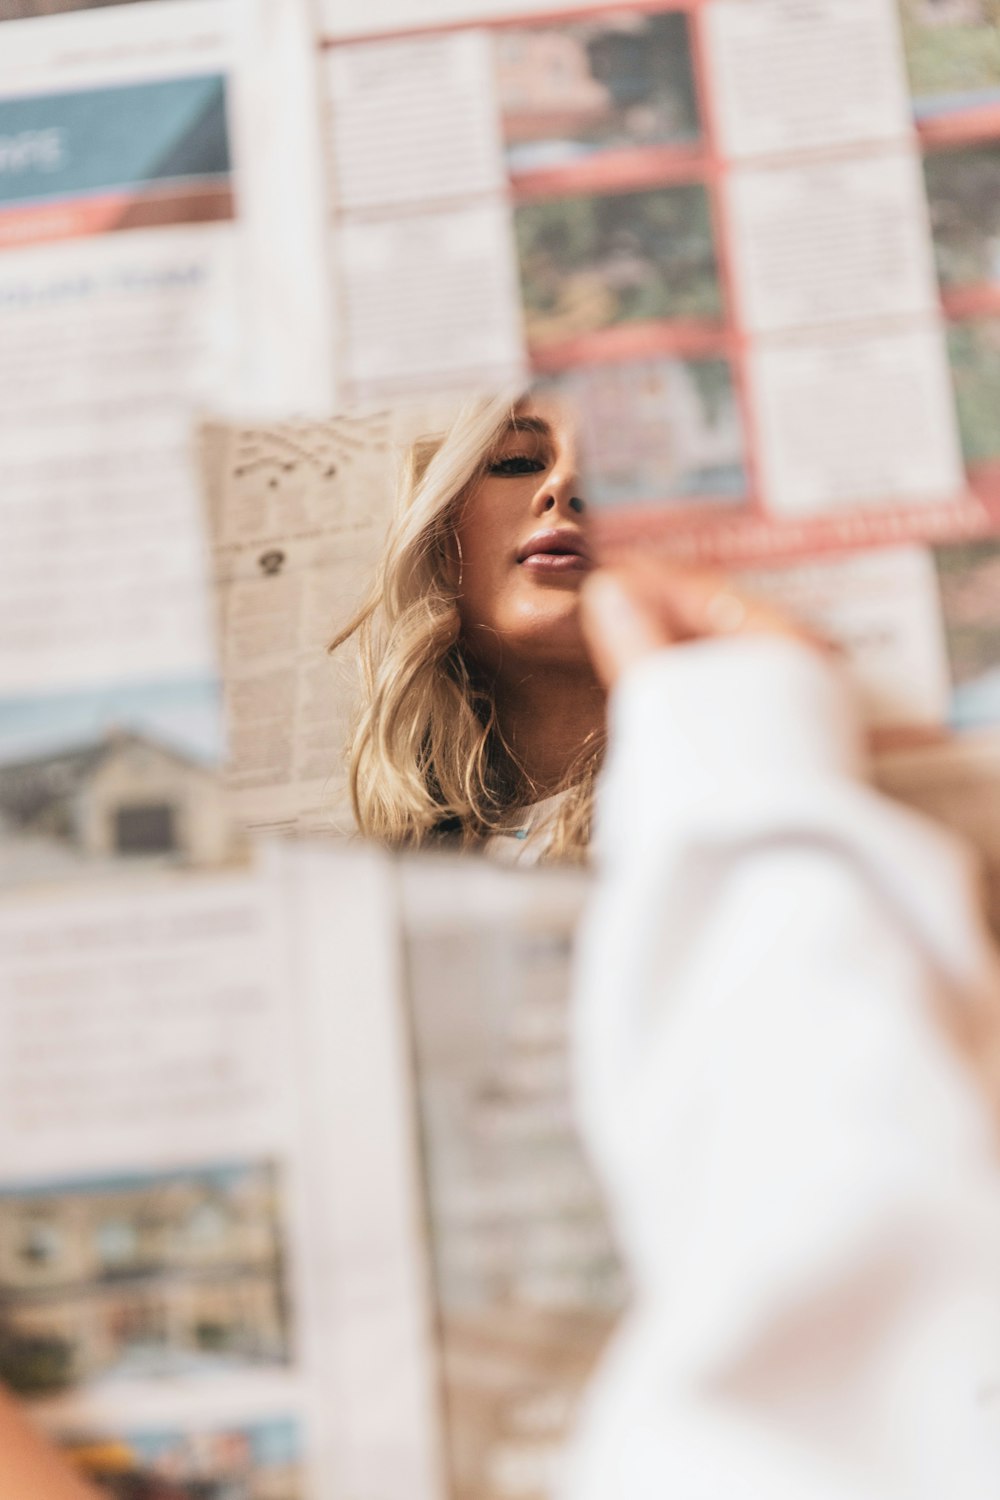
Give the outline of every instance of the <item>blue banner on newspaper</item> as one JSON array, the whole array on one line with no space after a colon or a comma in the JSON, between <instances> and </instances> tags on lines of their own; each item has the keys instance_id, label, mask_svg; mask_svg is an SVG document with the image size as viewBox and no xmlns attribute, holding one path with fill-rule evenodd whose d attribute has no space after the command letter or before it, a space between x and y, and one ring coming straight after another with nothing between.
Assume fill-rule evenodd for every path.
<instances>
[{"instance_id":1,"label":"blue banner on newspaper","mask_svg":"<svg viewBox=\"0 0 1000 1500\"><path fill-rule=\"evenodd\" d=\"M226 219L233 217L230 150L226 116L226 81L221 75L206 75L0 101L0 245L23 244L129 228Z\"/></svg>"}]
</instances>

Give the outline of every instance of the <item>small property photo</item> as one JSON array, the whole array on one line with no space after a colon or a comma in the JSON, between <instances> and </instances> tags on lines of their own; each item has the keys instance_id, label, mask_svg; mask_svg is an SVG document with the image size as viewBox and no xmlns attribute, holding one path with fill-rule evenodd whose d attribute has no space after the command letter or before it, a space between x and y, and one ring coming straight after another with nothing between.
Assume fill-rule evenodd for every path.
<instances>
[{"instance_id":1,"label":"small property photo","mask_svg":"<svg viewBox=\"0 0 1000 1500\"><path fill-rule=\"evenodd\" d=\"M996 0L900 0L900 13L914 109L918 120L993 104L1000 106L1000 3Z\"/></svg>"},{"instance_id":2,"label":"small property photo","mask_svg":"<svg viewBox=\"0 0 1000 1500\"><path fill-rule=\"evenodd\" d=\"M0 1192L0 1377L14 1392L31 1397L52 1396L80 1386L128 1379L212 1375L246 1368L286 1364L290 1357L289 1321L284 1284L279 1179L273 1163L251 1162L146 1175L67 1182Z\"/></svg>"},{"instance_id":3,"label":"small property photo","mask_svg":"<svg viewBox=\"0 0 1000 1500\"><path fill-rule=\"evenodd\" d=\"M1000 324L1000 317L988 317L952 324L948 331L948 349L963 451L966 462L971 465L1000 459Z\"/></svg>"},{"instance_id":4,"label":"small property photo","mask_svg":"<svg viewBox=\"0 0 1000 1500\"><path fill-rule=\"evenodd\" d=\"M939 279L944 290L987 284L1000 285L1000 143L933 152L926 156L924 166L935 254Z\"/></svg>"},{"instance_id":5,"label":"small property photo","mask_svg":"<svg viewBox=\"0 0 1000 1500\"><path fill-rule=\"evenodd\" d=\"M64 1449L81 1472L115 1500L308 1500L302 1459L301 1433L296 1421L279 1418L245 1425L196 1431L149 1430L112 1437L78 1437L63 1442Z\"/></svg>"},{"instance_id":6,"label":"small property photo","mask_svg":"<svg viewBox=\"0 0 1000 1500\"><path fill-rule=\"evenodd\" d=\"M641 361L584 365L544 383L560 393L578 414L588 495L600 507L738 504L747 497L743 426L731 368L725 359L685 360L663 357Z\"/></svg>"},{"instance_id":7,"label":"small property photo","mask_svg":"<svg viewBox=\"0 0 1000 1500\"><path fill-rule=\"evenodd\" d=\"M0 21L68 13L74 11L96 9L125 4L137 3L137 0L0 0Z\"/></svg>"},{"instance_id":8,"label":"small property photo","mask_svg":"<svg viewBox=\"0 0 1000 1500\"><path fill-rule=\"evenodd\" d=\"M0 887L27 881L121 872L123 861L133 869L142 866L216 867L239 857L238 835L227 815L218 772L224 744L221 695L215 682L201 678L171 682L115 685L41 698L0 698Z\"/></svg>"},{"instance_id":9,"label":"small property photo","mask_svg":"<svg viewBox=\"0 0 1000 1500\"><path fill-rule=\"evenodd\" d=\"M952 722L957 729L983 728L1000 723L1000 624L995 603L1000 595L1000 537L947 545L934 549L952 683Z\"/></svg>"},{"instance_id":10,"label":"small property photo","mask_svg":"<svg viewBox=\"0 0 1000 1500\"><path fill-rule=\"evenodd\" d=\"M722 304L707 193L699 183L647 191L567 197L521 204L515 212L528 343L538 349L624 323L663 320L699 320L714 323L721 314Z\"/></svg>"},{"instance_id":11,"label":"small property photo","mask_svg":"<svg viewBox=\"0 0 1000 1500\"><path fill-rule=\"evenodd\" d=\"M699 139L700 129L687 15L678 11L648 12L624 10L584 18L501 28L496 35L497 82L508 168L515 175L567 166L605 151L688 145Z\"/></svg>"}]
</instances>

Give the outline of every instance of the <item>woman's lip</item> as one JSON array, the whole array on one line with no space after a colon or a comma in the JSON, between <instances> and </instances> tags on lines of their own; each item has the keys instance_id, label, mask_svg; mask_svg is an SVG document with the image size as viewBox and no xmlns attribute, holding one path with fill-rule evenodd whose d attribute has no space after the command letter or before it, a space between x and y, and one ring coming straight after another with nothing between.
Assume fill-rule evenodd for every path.
<instances>
[{"instance_id":1,"label":"woman's lip","mask_svg":"<svg viewBox=\"0 0 1000 1500\"><path fill-rule=\"evenodd\" d=\"M532 553L521 561L521 566L535 571L548 572L589 571L592 565L589 559L577 553L553 552L540 551Z\"/></svg>"},{"instance_id":2,"label":"woman's lip","mask_svg":"<svg viewBox=\"0 0 1000 1500\"><path fill-rule=\"evenodd\" d=\"M530 537L517 553L517 561L523 565L538 556L554 557L571 556L586 560L588 549L581 534L575 528L569 527L545 529Z\"/></svg>"}]
</instances>

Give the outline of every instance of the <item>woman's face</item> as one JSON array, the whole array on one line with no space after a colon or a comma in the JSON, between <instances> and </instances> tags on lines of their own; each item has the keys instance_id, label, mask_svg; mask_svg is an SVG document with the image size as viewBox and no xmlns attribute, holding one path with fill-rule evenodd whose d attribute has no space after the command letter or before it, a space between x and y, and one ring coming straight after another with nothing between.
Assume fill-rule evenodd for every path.
<instances>
[{"instance_id":1,"label":"woman's face","mask_svg":"<svg viewBox=\"0 0 1000 1500\"><path fill-rule=\"evenodd\" d=\"M493 671L585 665L587 661L578 619L579 590L592 565L581 523L586 505L579 492L576 434L569 413L556 403L534 398L517 406L509 427L489 460L488 472L464 502L455 528L461 580L458 600L464 645L480 664Z\"/></svg>"}]
</instances>

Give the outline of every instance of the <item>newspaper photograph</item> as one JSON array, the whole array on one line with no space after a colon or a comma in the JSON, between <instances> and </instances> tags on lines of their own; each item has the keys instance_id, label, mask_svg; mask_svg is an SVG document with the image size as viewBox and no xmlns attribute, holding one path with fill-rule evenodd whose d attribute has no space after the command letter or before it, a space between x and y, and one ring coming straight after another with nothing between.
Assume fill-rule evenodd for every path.
<instances>
[{"instance_id":1,"label":"newspaper photograph","mask_svg":"<svg viewBox=\"0 0 1000 1500\"><path fill-rule=\"evenodd\" d=\"M398 870L388 854L326 842L274 847L247 870L182 878L167 873L138 885L118 876L88 894L79 885L0 897L0 1377L88 1475L116 1496L178 1500L356 1500L441 1499L439 1416L420 1204L416 1135L404 1027Z\"/></svg>"},{"instance_id":2,"label":"newspaper photograph","mask_svg":"<svg viewBox=\"0 0 1000 1500\"><path fill-rule=\"evenodd\" d=\"M264 1162L201 1168L189 1171L32 1186L0 1192L4 1236L16 1247L12 1272L5 1285L0 1375L11 1390L26 1396L55 1396L78 1385L123 1379L131 1373L150 1380L184 1374L209 1376L216 1370L288 1364L290 1357L290 1332L285 1311L279 1233L277 1181L273 1164Z\"/></svg>"},{"instance_id":3,"label":"newspaper photograph","mask_svg":"<svg viewBox=\"0 0 1000 1500\"><path fill-rule=\"evenodd\" d=\"M222 705L217 684L200 677L185 682L177 680L0 699L0 886L81 876L89 879L113 873L124 859L135 869L223 867L241 857L241 841L220 797L218 768L225 753Z\"/></svg>"},{"instance_id":4,"label":"newspaper photograph","mask_svg":"<svg viewBox=\"0 0 1000 1500\"><path fill-rule=\"evenodd\" d=\"M1000 105L1000 39L997 34L995 8L991 0L964 0L958 4L942 5L934 0L901 0L901 20L915 109L919 120L974 110L988 111Z\"/></svg>"},{"instance_id":5,"label":"newspaper photograph","mask_svg":"<svg viewBox=\"0 0 1000 1500\"><path fill-rule=\"evenodd\" d=\"M581 162L593 164L606 154L638 147L695 146L700 134L693 60L686 18L680 11L631 11L626 8L618 12L606 11L546 26L504 28L498 38L496 72L507 168L514 177Z\"/></svg>"},{"instance_id":6,"label":"newspaper photograph","mask_svg":"<svg viewBox=\"0 0 1000 1500\"><path fill-rule=\"evenodd\" d=\"M200 1431L148 1430L124 1433L112 1439L90 1439L83 1434L64 1443L65 1451L83 1475L125 1500L146 1500L149 1495L177 1500L202 1500L206 1496L232 1496L247 1500L308 1500L307 1478L302 1462L301 1433L293 1419L275 1418L251 1424Z\"/></svg>"},{"instance_id":7,"label":"newspaper photograph","mask_svg":"<svg viewBox=\"0 0 1000 1500\"><path fill-rule=\"evenodd\" d=\"M84 10L113 5L137 3L137 0L3 0L0 10L0 20L28 19L54 15L70 11Z\"/></svg>"}]
</instances>

